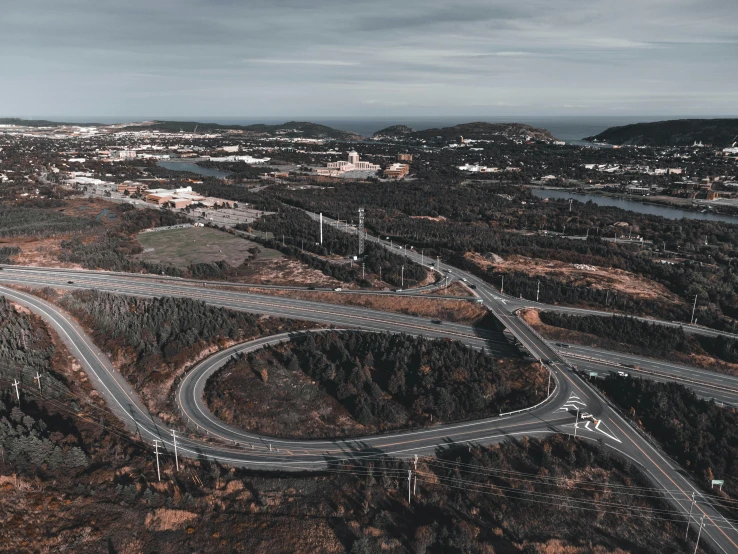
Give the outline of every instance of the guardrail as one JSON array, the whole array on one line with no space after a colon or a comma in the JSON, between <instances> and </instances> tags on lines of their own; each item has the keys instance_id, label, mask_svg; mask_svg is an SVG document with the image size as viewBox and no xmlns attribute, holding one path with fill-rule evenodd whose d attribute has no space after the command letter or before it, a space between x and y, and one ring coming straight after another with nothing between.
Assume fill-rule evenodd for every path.
<instances>
[{"instance_id":1,"label":"guardrail","mask_svg":"<svg viewBox=\"0 0 738 554\"><path fill-rule=\"evenodd\" d=\"M501 412L498 416L503 417L517 414L532 410L544 404L550 400L554 395L558 389L559 385L558 379L551 369L546 366L549 373L553 379L554 383L554 388L546 398L537 404L529 407L514 411L508 412Z\"/></svg>"}]
</instances>

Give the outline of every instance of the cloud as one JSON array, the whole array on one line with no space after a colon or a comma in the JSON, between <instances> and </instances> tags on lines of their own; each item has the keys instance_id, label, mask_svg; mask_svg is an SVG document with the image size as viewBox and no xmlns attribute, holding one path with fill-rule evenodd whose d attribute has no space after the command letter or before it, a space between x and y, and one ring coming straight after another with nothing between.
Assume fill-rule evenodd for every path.
<instances>
[{"instance_id":1,"label":"cloud","mask_svg":"<svg viewBox=\"0 0 738 554\"><path fill-rule=\"evenodd\" d=\"M352 0L155 0L113 2L94 0L5 1L0 26L0 66L3 70L0 104L5 114L124 114L218 116L274 114L321 115L401 114L412 110L451 114L487 108L491 114L527 110L545 113L568 107L592 113L604 113L616 106L636 113L662 106L676 113L691 113L694 106L725 113L737 111L733 95L738 86L738 59L733 53L738 40L738 4L733 0L558 0L457 0Z\"/></svg>"},{"instance_id":2,"label":"cloud","mask_svg":"<svg viewBox=\"0 0 738 554\"><path fill-rule=\"evenodd\" d=\"M246 58L243 62L283 65L307 65L330 66L354 66L361 65L357 62L336 60L286 59L249 58Z\"/></svg>"}]
</instances>

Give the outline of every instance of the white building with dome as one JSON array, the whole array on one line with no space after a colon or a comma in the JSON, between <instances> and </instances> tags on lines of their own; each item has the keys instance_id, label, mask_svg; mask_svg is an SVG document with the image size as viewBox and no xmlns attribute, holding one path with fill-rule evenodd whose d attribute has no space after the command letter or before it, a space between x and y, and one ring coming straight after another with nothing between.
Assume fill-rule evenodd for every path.
<instances>
[{"instance_id":1,"label":"white building with dome","mask_svg":"<svg viewBox=\"0 0 738 554\"><path fill-rule=\"evenodd\" d=\"M355 151L350 151L348 154L348 161L343 161L331 162L327 164L326 168L321 168L317 170L318 174L332 176L337 175L351 171L378 171L381 169L380 165L360 160L359 154Z\"/></svg>"}]
</instances>

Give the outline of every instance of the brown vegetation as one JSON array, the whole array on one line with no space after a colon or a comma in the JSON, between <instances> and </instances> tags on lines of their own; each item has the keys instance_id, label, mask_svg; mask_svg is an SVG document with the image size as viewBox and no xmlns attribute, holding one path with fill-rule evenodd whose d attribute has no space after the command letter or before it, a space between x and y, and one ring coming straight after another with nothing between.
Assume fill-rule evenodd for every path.
<instances>
[{"instance_id":1,"label":"brown vegetation","mask_svg":"<svg viewBox=\"0 0 738 554\"><path fill-rule=\"evenodd\" d=\"M532 277L541 276L546 276L568 284L622 293L634 298L652 300L662 300L677 303L683 303L679 297L660 284L630 272L618 269L587 265L577 265L556 260L546 260L515 255L503 259L499 256L489 259L479 254L467 253L465 257L483 269L490 269L497 272L505 273L522 272Z\"/></svg>"},{"instance_id":2,"label":"brown vegetation","mask_svg":"<svg viewBox=\"0 0 738 554\"><path fill-rule=\"evenodd\" d=\"M336 294L331 292L278 290L251 288L250 292L302 299L335 304L363 307L377 310L431 318L436 318L451 322L473 324L482 321L488 313L484 306L465 300L427 298L393 295Z\"/></svg>"}]
</instances>

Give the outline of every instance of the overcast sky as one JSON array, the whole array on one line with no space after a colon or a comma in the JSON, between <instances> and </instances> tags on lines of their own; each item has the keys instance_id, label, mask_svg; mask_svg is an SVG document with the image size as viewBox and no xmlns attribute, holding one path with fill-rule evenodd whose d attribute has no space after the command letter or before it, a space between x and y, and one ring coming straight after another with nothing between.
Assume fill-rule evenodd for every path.
<instances>
[{"instance_id":1,"label":"overcast sky","mask_svg":"<svg viewBox=\"0 0 738 554\"><path fill-rule=\"evenodd\" d=\"M738 115L738 0L98 0L0 0L0 116L53 116L240 117L447 115L655 115Z\"/></svg>"}]
</instances>

